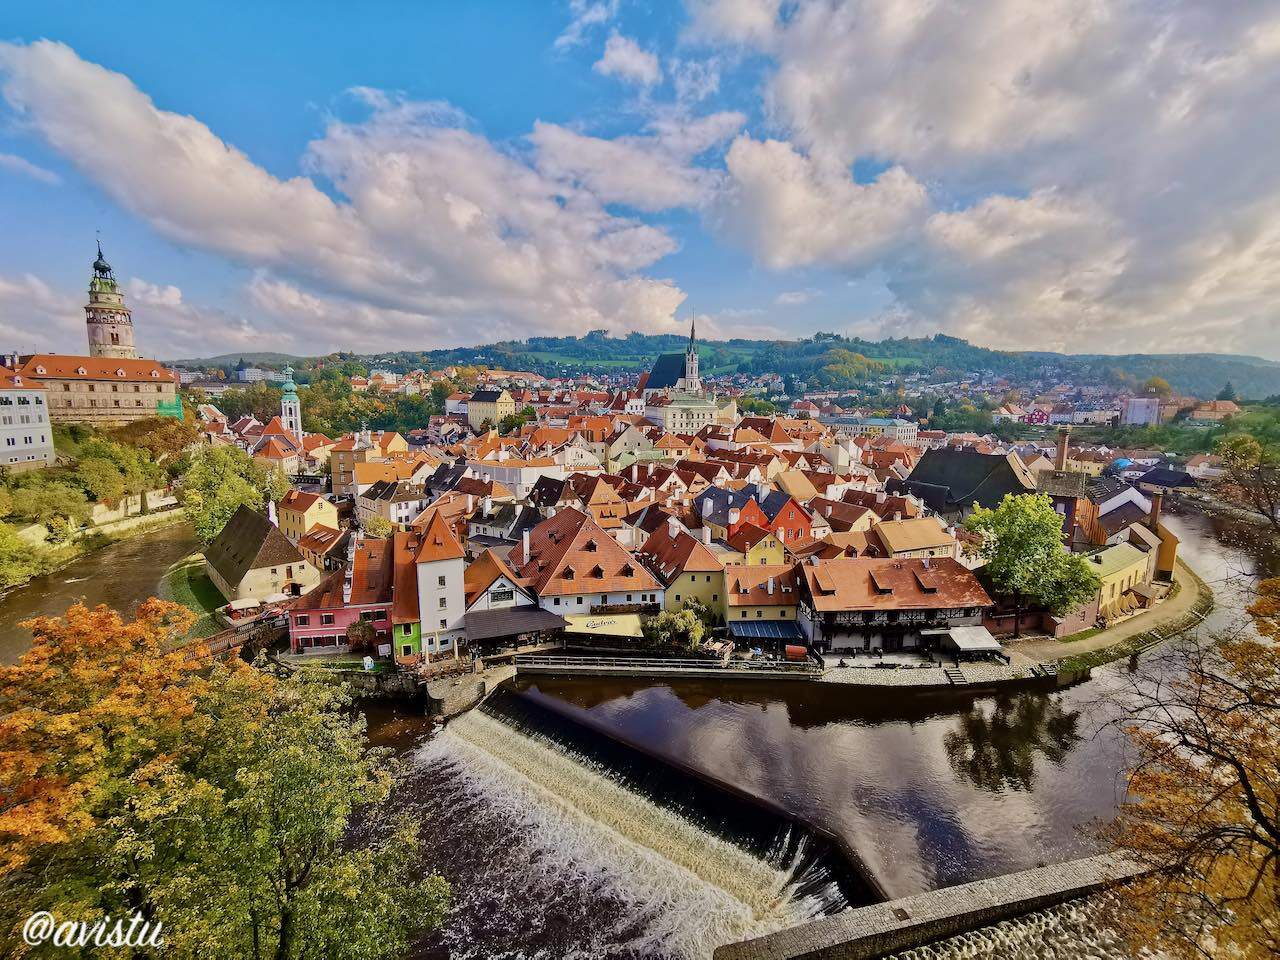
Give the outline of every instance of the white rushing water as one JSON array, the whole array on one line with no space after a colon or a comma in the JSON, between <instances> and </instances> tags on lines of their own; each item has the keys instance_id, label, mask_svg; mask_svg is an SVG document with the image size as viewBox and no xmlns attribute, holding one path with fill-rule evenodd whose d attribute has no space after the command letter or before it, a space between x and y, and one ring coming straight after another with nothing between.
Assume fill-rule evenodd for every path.
<instances>
[{"instance_id":1,"label":"white rushing water","mask_svg":"<svg viewBox=\"0 0 1280 960\"><path fill-rule=\"evenodd\" d=\"M777 930L822 914L820 900L796 896L797 878L789 864L766 862L627 789L584 758L573 755L552 740L523 733L476 709L452 722L418 752L418 762L441 773L451 786L435 814L449 816L449 807L476 812L508 825L500 840L506 860L517 859L552 889L574 887L609 907L610 916L593 915L591 925L599 925L589 941L574 945L577 957L615 953L651 957L706 958L720 944ZM452 957L492 955L477 936L459 936L449 945ZM527 877L500 880L514 889L527 884ZM526 956L514 941L506 956Z\"/></svg>"}]
</instances>

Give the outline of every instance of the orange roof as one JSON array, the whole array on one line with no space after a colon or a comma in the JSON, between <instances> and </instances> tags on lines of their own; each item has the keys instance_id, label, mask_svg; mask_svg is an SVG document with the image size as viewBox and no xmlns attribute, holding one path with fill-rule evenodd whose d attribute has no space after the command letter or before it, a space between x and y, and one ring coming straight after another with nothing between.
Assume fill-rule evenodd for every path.
<instances>
[{"instance_id":1,"label":"orange roof","mask_svg":"<svg viewBox=\"0 0 1280 960\"><path fill-rule=\"evenodd\" d=\"M820 612L858 610L929 609L990 606L991 599L971 571L952 558L918 559L890 559L861 557L821 561L815 565L804 565L803 570L815 609Z\"/></svg>"},{"instance_id":2,"label":"orange roof","mask_svg":"<svg viewBox=\"0 0 1280 960\"><path fill-rule=\"evenodd\" d=\"M29 382L19 374L5 366L0 366L0 389L16 389L39 390L46 389L43 385L34 381Z\"/></svg>"},{"instance_id":3,"label":"orange roof","mask_svg":"<svg viewBox=\"0 0 1280 960\"><path fill-rule=\"evenodd\" d=\"M320 524L313 524L299 541L298 548L302 553L324 554L333 548L342 538L342 531Z\"/></svg>"},{"instance_id":4,"label":"orange roof","mask_svg":"<svg viewBox=\"0 0 1280 960\"><path fill-rule=\"evenodd\" d=\"M637 553L668 584L679 574L690 572L719 572L724 565L705 545L686 531L678 529L673 537L668 523L663 523L652 532Z\"/></svg>"},{"instance_id":5,"label":"orange roof","mask_svg":"<svg viewBox=\"0 0 1280 960\"><path fill-rule=\"evenodd\" d=\"M465 603L469 606L500 577L505 577L518 586L523 585L521 580L505 561L493 549L486 549L466 570L464 576Z\"/></svg>"},{"instance_id":6,"label":"orange roof","mask_svg":"<svg viewBox=\"0 0 1280 960\"><path fill-rule=\"evenodd\" d=\"M381 461L368 461L354 464L353 471L354 482L358 485L372 484L381 481L393 481L406 480L411 478L420 465L420 461L402 460Z\"/></svg>"},{"instance_id":7,"label":"orange roof","mask_svg":"<svg viewBox=\"0 0 1280 960\"><path fill-rule=\"evenodd\" d=\"M279 435L292 437L292 433L284 428L279 416L275 416L262 428L262 436L273 435Z\"/></svg>"},{"instance_id":8,"label":"orange roof","mask_svg":"<svg viewBox=\"0 0 1280 960\"><path fill-rule=\"evenodd\" d=\"M790 606L798 603L796 566L792 564L753 565L729 564L724 567L725 575L726 602L728 606ZM769 592L769 583L773 580L773 592Z\"/></svg>"},{"instance_id":9,"label":"orange roof","mask_svg":"<svg viewBox=\"0 0 1280 960\"><path fill-rule=\"evenodd\" d=\"M295 451L286 448L276 437L270 437L254 452L253 457L274 460L283 460L295 456Z\"/></svg>"},{"instance_id":10,"label":"orange roof","mask_svg":"<svg viewBox=\"0 0 1280 960\"><path fill-rule=\"evenodd\" d=\"M110 380L122 382L139 381L151 382L156 380L174 382L178 380L177 374L152 360L78 356L70 355L36 354L27 358L17 372L24 377L95 380Z\"/></svg>"},{"instance_id":11,"label":"orange roof","mask_svg":"<svg viewBox=\"0 0 1280 960\"><path fill-rule=\"evenodd\" d=\"M317 494L290 489L281 500L279 505L282 510L286 509L299 512L304 512L324 499Z\"/></svg>"},{"instance_id":12,"label":"orange roof","mask_svg":"<svg viewBox=\"0 0 1280 960\"><path fill-rule=\"evenodd\" d=\"M393 539L393 603L391 613L391 619L394 624L417 622L420 618L417 587L416 557L420 542L418 531L412 530L408 532L395 532Z\"/></svg>"},{"instance_id":13,"label":"orange roof","mask_svg":"<svg viewBox=\"0 0 1280 960\"><path fill-rule=\"evenodd\" d=\"M652 574L590 517L575 508L565 508L530 530L529 553L525 554L523 543L516 546L508 556L508 563L542 595L553 595L658 590L662 587Z\"/></svg>"},{"instance_id":14,"label":"orange roof","mask_svg":"<svg viewBox=\"0 0 1280 960\"><path fill-rule=\"evenodd\" d=\"M352 585L350 605L359 605L385 603L390 600L392 573L392 541L388 539L377 539L367 538L357 545L352 565Z\"/></svg>"},{"instance_id":15,"label":"orange roof","mask_svg":"<svg viewBox=\"0 0 1280 960\"><path fill-rule=\"evenodd\" d=\"M455 536L449 524L441 513L437 511L432 516L421 536L421 544L415 562L423 563L464 558L465 551Z\"/></svg>"},{"instance_id":16,"label":"orange roof","mask_svg":"<svg viewBox=\"0 0 1280 960\"><path fill-rule=\"evenodd\" d=\"M728 538L727 542L730 547L738 552L745 553L766 538L772 536L771 532L754 524L747 522L738 527L733 534Z\"/></svg>"}]
</instances>

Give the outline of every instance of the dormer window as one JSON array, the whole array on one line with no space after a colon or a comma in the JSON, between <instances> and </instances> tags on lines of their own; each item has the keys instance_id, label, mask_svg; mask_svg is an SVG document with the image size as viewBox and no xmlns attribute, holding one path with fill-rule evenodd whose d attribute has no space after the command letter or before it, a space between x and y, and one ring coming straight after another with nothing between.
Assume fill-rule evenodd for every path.
<instances>
[{"instance_id":1,"label":"dormer window","mask_svg":"<svg viewBox=\"0 0 1280 960\"><path fill-rule=\"evenodd\" d=\"M571 567L566 567L563 572L563 579L572 581L575 577L575 570Z\"/></svg>"},{"instance_id":2,"label":"dormer window","mask_svg":"<svg viewBox=\"0 0 1280 960\"><path fill-rule=\"evenodd\" d=\"M604 579L604 572L602 567L597 564L590 570L590 576L595 579Z\"/></svg>"},{"instance_id":3,"label":"dormer window","mask_svg":"<svg viewBox=\"0 0 1280 960\"><path fill-rule=\"evenodd\" d=\"M37 366L36 369L37 374L42 375L46 373L46 368L43 366Z\"/></svg>"},{"instance_id":4,"label":"dormer window","mask_svg":"<svg viewBox=\"0 0 1280 960\"><path fill-rule=\"evenodd\" d=\"M76 372L80 375L84 375L87 373L86 369L82 366L78 367Z\"/></svg>"},{"instance_id":5,"label":"dormer window","mask_svg":"<svg viewBox=\"0 0 1280 960\"><path fill-rule=\"evenodd\" d=\"M594 539L589 539L584 546L584 550L587 552L597 552L598 546Z\"/></svg>"},{"instance_id":6,"label":"dormer window","mask_svg":"<svg viewBox=\"0 0 1280 960\"><path fill-rule=\"evenodd\" d=\"M159 371L156 370L152 370L150 374L152 378L158 378L159 376Z\"/></svg>"},{"instance_id":7,"label":"dormer window","mask_svg":"<svg viewBox=\"0 0 1280 960\"><path fill-rule=\"evenodd\" d=\"M122 369L117 369L115 374L119 377L124 377L126 372Z\"/></svg>"},{"instance_id":8,"label":"dormer window","mask_svg":"<svg viewBox=\"0 0 1280 960\"><path fill-rule=\"evenodd\" d=\"M629 577L634 576L635 572L634 566L628 563L623 566L619 574L624 577Z\"/></svg>"}]
</instances>

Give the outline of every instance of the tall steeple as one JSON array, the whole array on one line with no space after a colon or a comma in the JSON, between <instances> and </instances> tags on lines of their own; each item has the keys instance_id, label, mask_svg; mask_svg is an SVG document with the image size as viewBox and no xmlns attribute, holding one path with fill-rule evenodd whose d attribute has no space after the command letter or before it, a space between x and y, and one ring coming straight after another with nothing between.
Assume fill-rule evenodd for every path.
<instances>
[{"instance_id":1,"label":"tall steeple","mask_svg":"<svg viewBox=\"0 0 1280 960\"><path fill-rule=\"evenodd\" d=\"M680 381L677 386L680 391L691 393L700 393L702 389L699 373L699 358L696 346L696 314L691 319L691 325L689 342L685 357L684 377Z\"/></svg>"},{"instance_id":2,"label":"tall steeple","mask_svg":"<svg viewBox=\"0 0 1280 960\"><path fill-rule=\"evenodd\" d=\"M282 386L281 411L281 424L288 431L301 443L303 437L300 401L292 375L293 371L291 366L287 366L284 372L286 378Z\"/></svg>"},{"instance_id":3,"label":"tall steeple","mask_svg":"<svg viewBox=\"0 0 1280 960\"><path fill-rule=\"evenodd\" d=\"M105 260L99 239L97 246L97 258L92 265L93 275L89 284L89 301L85 308L90 356L134 359L138 356L134 342L134 332L130 312L124 304L123 295L109 265Z\"/></svg>"}]
</instances>

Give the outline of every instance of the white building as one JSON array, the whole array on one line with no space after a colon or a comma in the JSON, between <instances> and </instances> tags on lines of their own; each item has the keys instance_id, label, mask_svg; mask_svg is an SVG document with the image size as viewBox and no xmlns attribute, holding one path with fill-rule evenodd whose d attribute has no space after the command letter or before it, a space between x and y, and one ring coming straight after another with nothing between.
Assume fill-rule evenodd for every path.
<instances>
[{"instance_id":1,"label":"white building","mask_svg":"<svg viewBox=\"0 0 1280 960\"><path fill-rule=\"evenodd\" d=\"M1155 397L1134 397L1127 400L1123 410L1121 422L1124 425L1153 426L1160 424L1160 399Z\"/></svg>"},{"instance_id":2,"label":"white building","mask_svg":"<svg viewBox=\"0 0 1280 960\"><path fill-rule=\"evenodd\" d=\"M55 459L45 388L5 367L0 367L0 467L15 472L51 466Z\"/></svg>"},{"instance_id":3,"label":"white building","mask_svg":"<svg viewBox=\"0 0 1280 960\"><path fill-rule=\"evenodd\" d=\"M465 637L464 618L466 610L464 581L466 564L464 551L441 514L436 511L425 530L416 558L416 571L422 650L426 655L457 650L458 642Z\"/></svg>"}]
</instances>

